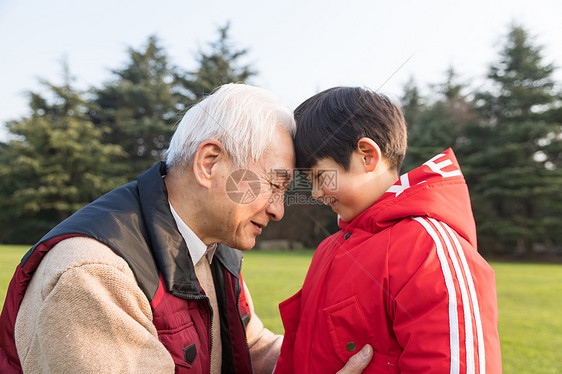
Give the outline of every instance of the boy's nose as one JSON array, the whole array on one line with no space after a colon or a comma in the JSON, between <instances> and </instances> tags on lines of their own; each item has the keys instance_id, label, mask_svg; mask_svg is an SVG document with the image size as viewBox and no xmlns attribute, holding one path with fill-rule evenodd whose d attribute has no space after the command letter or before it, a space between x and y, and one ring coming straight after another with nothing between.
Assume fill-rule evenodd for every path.
<instances>
[{"instance_id":1,"label":"boy's nose","mask_svg":"<svg viewBox=\"0 0 562 374\"><path fill-rule=\"evenodd\" d=\"M311 192L313 198L317 200L322 200L322 199L324 195L323 191L318 187L318 183L313 183L312 189Z\"/></svg>"}]
</instances>

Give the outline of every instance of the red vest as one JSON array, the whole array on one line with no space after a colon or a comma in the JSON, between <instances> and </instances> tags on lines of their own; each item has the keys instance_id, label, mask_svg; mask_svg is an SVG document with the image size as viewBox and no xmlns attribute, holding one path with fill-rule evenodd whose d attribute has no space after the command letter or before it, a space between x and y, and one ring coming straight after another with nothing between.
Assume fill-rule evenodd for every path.
<instances>
[{"instance_id":1,"label":"red vest","mask_svg":"<svg viewBox=\"0 0 562 374\"><path fill-rule=\"evenodd\" d=\"M30 280L43 257L55 244L67 238L77 236L87 236L102 242L127 261L136 278L138 284L150 302L153 313L153 322L158 332L159 340L169 351L176 365L176 373L204 373L209 371L211 342L211 311L209 301L200 288L186 244L176 226L170 211L163 176L166 171L165 164L160 162L133 182L114 190L80 210L57 226L25 255L12 278L0 319L0 373L22 373L14 339L14 327L20 304ZM249 309L241 283L241 252L219 244L211 268L215 285L221 323L222 357L222 373L248 373L252 371L249 351L246 340L245 328L250 319Z\"/></svg>"}]
</instances>

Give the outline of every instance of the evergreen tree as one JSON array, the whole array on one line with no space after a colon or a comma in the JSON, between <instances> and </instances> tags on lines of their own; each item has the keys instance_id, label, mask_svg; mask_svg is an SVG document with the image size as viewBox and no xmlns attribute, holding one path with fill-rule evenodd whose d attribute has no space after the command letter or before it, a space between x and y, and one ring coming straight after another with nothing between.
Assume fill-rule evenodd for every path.
<instances>
[{"instance_id":1,"label":"evergreen tree","mask_svg":"<svg viewBox=\"0 0 562 374\"><path fill-rule=\"evenodd\" d=\"M404 92L401 98L401 105L403 112L405 118L408 126L408 130L411 131L415 126L418 122L419 118L423 111L425 107L424 99L421 94L417 85L414 78L410 76L410 78L404 87Z\"/></svg>"},{"instance_id":2,"label":"evergreen tree","mask_svg":"<svg viewBox=\"0 0 562 374\"><path fill-rule=\"evenodd\" d=\"M155 36L148 38L147 46L141 51L129 48L129 64L124 68L113 72L116 78L94 93L96 106L90 113L97 126L108 127L112 130L107 133L104 140L108 143L121 145L127 156L121 163L121 173L131 180L157 162L162 159L175 125L181 116L181 112L190 104L189 100L180 92L181 88L178 84L179 69L169 64L167 54L159 44Z\"/></svg>"},{"instance_id":3,"label":"evergreen tree","mask_svg":"<svg viewBox=\"0 0 562 374\"><path fill-rule=\"evenodd\" d=\"M209 52L200 50L196 56L199 66L197 70L187 73L181 81L190 98L195 102L204 96L212 92L221 85L229 83L246 83L248 79L257 74L255 70L249 65L243 64L240 60L244 58L248 53L247 49L236 49L229 37L229 31L230 25L228 24L218 30L219 35L218 40L209 43Z\"/></svg>"},{"instance_id":4,"label":"evergreen tree","mask_svg":"<svg viewBox=\"0 0 562 374\"><path fill-rule=\"evenodd\" d=\"M241 65L238 60L247 54L247 50L236 50L228 38L228 25L219 29L219 39L215 42L210 43L211 52L207 53L200 51L196 58L200 67L194 72L189 73L169 63L167 54L154 36L150 37L145 48L139 51L129 48L129 62L125 68L114 71L115 79L96 91L96 107L90 112L95 124L112 129L105 137L106 142L122 146L127 156L121 163L121 173L131 180L158 161L163 159L176 123L180 120L185 110L222 84L232 82L243 82L256 73L247 65Z\"/></svg>"},{"instance_id":5,"label":"evergreen tree","mask_svg":"<svg viewBox=\"0 0 562 374\"><path fill-rule=\"evenodd\" d=\"M102 143L103 130L94 126L87 115L88 103L84 100L83 95L72 87L68 71L66 67L64 83L59 86L46 82L42 82L49 92L50 99L39 93L30 93L31 115L22 119L8 123L7 127L12 139L0 147L0 232L0 241L7 242L29 243L37 240L51 228L80 208L123 182L121 178L111 177L116 174L112 168L114 160L123 153L118 145L107 145Z\"/></svg>"},{"instance_id":6,"label":"evergreen tree","mask_svg":"<svg viewBox=\"0 0 562 374\"><path fill-rule=\"evenodd\" d=\"M466 127L475 120L475 115L471 104L463 92L466 86L457 82L457 76L453 68L448 68L446 82L431 87L437 99L433 102L425 105L419 98L417 106L412 105L413 90L411 86L406 86L404 98L410 97L410 101L405 101L404 111L408 126L408 149L404 167L406 172L420 165L438 153L447 148L452 147L460 160L465 140L464 132ZM414 125L409 121L414 111L415 119Z\"/></svg>"},{"instance_id":7,"label":"evergreen tree","mask_svg":"<svg viewBox=\"0 0 562 374\"><path fill-rule=\"evenodd\" d=\"M559 228L562 223L560 211L556 212L551 209L560 205L560 169L551 161L558 158L552 152L560 143L560 122L552 122L551 112L561 105L554 89L555 84L552 77L553 65L544 63L541 54L542 47L534 45L527 31L520 26L513 25L508 34L498 62L491 66L488 76L493 88L477 95L476 102L484 119L478 128L474 128L469 144L473 151L469 156L468 161L475 171L471 176L474 207L479 225L479 237L490 247L497 250L509 251L516 247L517 252L528 254L539 244L551 243L560 239Z\"/></svg>"}]
</instances>

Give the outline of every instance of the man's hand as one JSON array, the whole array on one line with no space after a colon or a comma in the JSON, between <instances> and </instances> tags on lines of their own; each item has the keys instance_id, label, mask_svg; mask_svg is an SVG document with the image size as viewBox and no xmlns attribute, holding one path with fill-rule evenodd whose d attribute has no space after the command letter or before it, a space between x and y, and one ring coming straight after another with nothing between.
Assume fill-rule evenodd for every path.
<instances>
[{"instance_id":1,"label":"man's hand","mask_svg":"<svg viewBox=\"0 0 562 374\"><path fill-rule=\"evenodd\" d=\"M359 352L352 356L344 367L339 371L335 374L358 374L363 372L363 371L370 362L373 356L373 351L372 347L367 343Z\"/></svg>"}]
</instances>

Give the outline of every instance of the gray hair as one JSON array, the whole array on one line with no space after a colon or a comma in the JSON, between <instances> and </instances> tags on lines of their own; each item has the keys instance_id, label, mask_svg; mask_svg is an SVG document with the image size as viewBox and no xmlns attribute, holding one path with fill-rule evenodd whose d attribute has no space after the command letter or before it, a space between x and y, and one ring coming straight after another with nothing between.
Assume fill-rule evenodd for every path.
<instances>
[{"instance_id":1,"label":"gray hair","mask_svg":"<svg viewBox=\"0 0 562 374\"><path fill-rule=\"evenodd\" d=\"M184 115L171 139L169 148L166 153L167 159L166 163L169 168L173 166L187 166L191 162L196 151L203 142L210 139L215 139L221 142L237 167L246 166L262 157L268 145L272 140L275 127L280 125L286 128L293 137L296 127L292 111L282 105L272 93L263 89L243 84L230 83L221 86L213 93L189 109Z\"/></svg>"}]
</instances>

